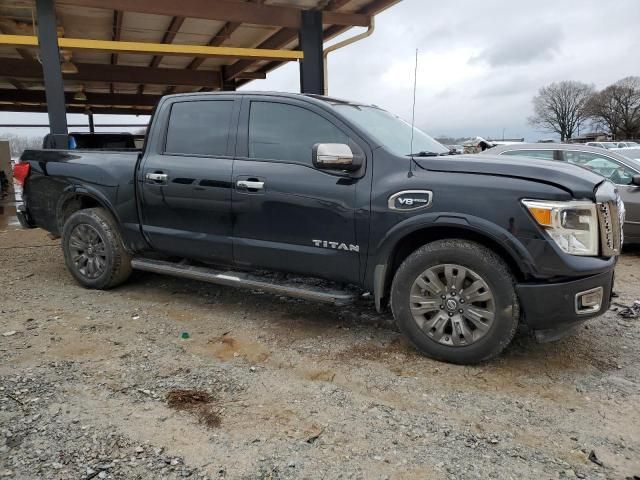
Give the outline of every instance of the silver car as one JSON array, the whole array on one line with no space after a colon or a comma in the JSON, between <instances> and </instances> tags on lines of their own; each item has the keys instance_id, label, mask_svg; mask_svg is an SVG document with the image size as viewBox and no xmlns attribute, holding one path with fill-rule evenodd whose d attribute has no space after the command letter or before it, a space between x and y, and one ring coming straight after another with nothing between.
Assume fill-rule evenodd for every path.
<instances>
[{"instance_id":1,"label":"silver car","mask_svg":"<svg viewBox=\"0 0 640 480\"><path fill-rule=\"evenodd\" d=\"M585 144L586 146L602 148L606 149L619 148L625 146L620 143L621 142L603 141L605 142L588 142Z\"/></svg>"},{"instance_id":2,"label":"silver car","mask_svg":"<svg viewBox=\"0 0 640 480\"><path fill-rule=\"evenodd\" d=\"M640 243L640 149L630 149L608 150L598 147L591 147L580 144L557 144L532 143L526 144L500 145L482 152L486 154L530 157L555 161L569 162L596 172L616 184L626 207L626 217L624 225L624 234L625 244Z\"/></svg>"}]
</instances>

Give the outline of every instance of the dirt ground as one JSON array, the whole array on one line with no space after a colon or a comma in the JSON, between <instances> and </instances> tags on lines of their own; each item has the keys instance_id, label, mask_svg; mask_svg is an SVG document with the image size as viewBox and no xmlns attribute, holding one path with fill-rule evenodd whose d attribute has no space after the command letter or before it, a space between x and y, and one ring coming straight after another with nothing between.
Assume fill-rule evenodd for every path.
<instances>
[{"instance_id":1,"label":"dirt ground","mask_svg":"<svg viewBox=\"0 0 640 480\"><path fill-rule=\"evenodd\" d=\"M414 352L394 327L390 314L378 315L369 303L340 308L138 272L125 285L107 292L81 289L66 271L58 241L50 240L42 230L19 231L11 219L0 216L0 477L26 479L284 478L443 479L490 478L586 478L637 479L640 473L640 319L623 319L614 311L586 323L573 337L542 346L522 334L498 360L474 368L437 363ZM624 305L640 299L640 250L624 253L617 268L616 289Z\"/></svg>"}]
</instances>

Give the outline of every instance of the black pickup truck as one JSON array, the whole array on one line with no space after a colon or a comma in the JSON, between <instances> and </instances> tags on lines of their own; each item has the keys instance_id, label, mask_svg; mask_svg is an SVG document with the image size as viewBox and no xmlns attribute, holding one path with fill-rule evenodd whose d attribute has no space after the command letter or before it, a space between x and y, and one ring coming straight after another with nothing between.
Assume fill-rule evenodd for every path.
<instances>
[{"instance_id":1,"label":"black pickup truck","mask_svg":"<svg viewBox=\"0 0 640 480\"><path fill-rule=\"evenodd\" d=\"M376 106L311 95L228 92L165 96L156 107L143 152L104 152L73 150L25 150L14 176L24 185L24 204L18 208L23 227L39 226L61 237L65 260L72 275L85 287L107 289L126 281L132 268L345 305L368 291L379 310L390 306L398 326L420 351L435 358L458 363L475 363L496 356L510 343L520 322L543 340L558 338L580 322L603 313L609 306L616 260L621 244L621 218L625 209L612 183L572 165L542 160L470 155L449 156L449 150L418 129ZM324 279L328 282L290 280L292 275Z\"/></svg>"}]
</instances>

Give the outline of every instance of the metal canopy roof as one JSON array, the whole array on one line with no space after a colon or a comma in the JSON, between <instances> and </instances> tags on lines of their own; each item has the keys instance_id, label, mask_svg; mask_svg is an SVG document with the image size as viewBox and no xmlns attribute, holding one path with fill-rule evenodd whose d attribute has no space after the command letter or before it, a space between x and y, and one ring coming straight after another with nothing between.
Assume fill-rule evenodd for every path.
<instances>
[{"instance_id":1,"label":"metal canopy roof","mask_svg":"<svg viewBox=\"0 0 640 480\"><path fill-rule=\"evenodd\" d=\"M300 10L317 9L323 12L323 38L327 40L355 26L369 26L372 17L400 0L55 0L67 112L120 113L147 114L162 94L234 88L254 79L265 78L267 73L287 61L295 61L302 55L298 50L298 30L300 26ZM0 111L46 111L46 103L36 35L36 8L34 0L3 0L0 4Z\"/></svg>"}]
</instances>

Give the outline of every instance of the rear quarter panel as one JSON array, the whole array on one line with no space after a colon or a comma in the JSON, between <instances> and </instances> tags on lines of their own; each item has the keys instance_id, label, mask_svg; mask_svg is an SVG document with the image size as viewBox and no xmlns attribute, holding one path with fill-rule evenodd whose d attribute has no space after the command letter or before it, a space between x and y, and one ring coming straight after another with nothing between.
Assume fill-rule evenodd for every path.
<instances>
[{"instance_id":1,"label":"rear quarter panel","mask_svg":"<svg viewBox=\"0 0 640 480\"><path fill-rule=\"evenodd\" d=\"M30 163L31 171L24 188L24 199L30 214L37 226L58 234L60 229L57 219L61 206L72 196L79 193L91 196L111 212L121 224L124 230L138 224L136 204L134 176L138 154L134 152L106 152L43 150L27 150L20 159Z\"/></svg>"}]
</instances>

